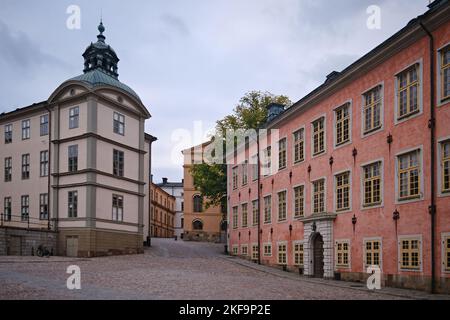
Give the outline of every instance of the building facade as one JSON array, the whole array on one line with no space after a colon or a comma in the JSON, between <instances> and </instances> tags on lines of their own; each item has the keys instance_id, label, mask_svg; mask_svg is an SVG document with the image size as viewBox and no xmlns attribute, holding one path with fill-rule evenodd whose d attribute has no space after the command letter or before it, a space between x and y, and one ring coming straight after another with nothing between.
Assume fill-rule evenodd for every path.
<instances>
[{"instance_id":1,"label":"building facade","mask_svg":"<svg viewBox=\"0 0 450 320\"><path fill-rule=\"evenodd\" d=\"M174 227L176 198L165 191L161 187L151 182L150 195L151 202L150 209L150 213L151 223L150 221L151 235L152 237L167 238L174 237Z\"/></svg>"},{"instance_id":2,"label":"building facade","mask_svg":"<svg viewBox=\"0 0 450 320\"><path fill-rule=\"evenodd\" d=\"M180 182L170 182L167 178L163 178L161 183L157 184L160 188L169 194L175 197L175 209L174 226L173 224L174 231L174 235L178 238L183 238L184 234L184 216L183 212L184 208L184 198L183 187L184 179Z\"/></svg>"},{"instance_id":3,"label":"building facade","mask_svg":"<svg viewBox=\"0 0 450 320\"><path fill-rule=\"evenodd\" d=\"M449 1L434 1L425 14L411 21L407 26L376 48L341 72L332 72L322 85L288 108L277 105L270 105L268 121L264 127L269 132L260 143L260 167L237 162L228 168L228 193L229 249L231 254L243 256L267 264L280 266L310 276L365 281L368 276L368 267L375 265L381 269L382 285L421 289L450 293L450 150L450 22ZM250 159L256 155L246 150L245 156Z\"/></svg>"},{"instance_id":4,"label":"building facade","mask_svg":"<svg viewBox=\"0 0 450 320\"><path fill-rule=\"evenodd\" d=\"M42 244L52 250L54 254L71 256L88 257L115 254L143 252L144 226L144 213L149 211L147 201L150 158L151 139L147 139L144 133L144 122L151 116L135 91L118 80L118 57L112 48L105 43L104 26L100 22L97 42L90 44L84 53L84 67L83 74L63 82L45 101L0 115L0 125L3 134L0 143L0 157L4 166L0 194L2 204L0 228L0 254L23 255L33 254L37 247Z\"/></svg>"},{"instance_id":5,"label":"building facade","mask_svg":"<svg viewBox=\"0 0 450 320\"><path fill-rule=\"evenodd\" d=\"M204 204L207 199L201 195L194 185L193 177L190 171L196 159L202 159L201 157L203 152L210 142L207 142L202 144L182 151L184 158L184 163L183 167L184 171L184 182L183 186L184 190L184 234L183 239L188 240L218 242L225 242L226 220L225 214L220 206L211 206L207 209Z\"/></svg>"}]
</instances>

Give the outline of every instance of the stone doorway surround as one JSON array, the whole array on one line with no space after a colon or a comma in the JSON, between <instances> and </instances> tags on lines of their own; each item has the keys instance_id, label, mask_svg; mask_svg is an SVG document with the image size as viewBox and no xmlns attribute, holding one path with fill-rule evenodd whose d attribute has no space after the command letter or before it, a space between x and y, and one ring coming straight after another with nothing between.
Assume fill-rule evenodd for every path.
<instances>
[{"instance_id":1,"label":"stone doorway surround","mask_svg":"<svg viewBox=\"0 0 450 320\"><path fill-rule=\"evenodd\" d=\"M314 240L318 233L323 237L323 259L324 263L323 270L323 274L324 278L334 278L334 256L333 233L333 224L336 214L332 213L325 213L321 214L314 214L299 220L304 223L304 274L310 276L314 276Z\"/></svg>"}]
</instances>

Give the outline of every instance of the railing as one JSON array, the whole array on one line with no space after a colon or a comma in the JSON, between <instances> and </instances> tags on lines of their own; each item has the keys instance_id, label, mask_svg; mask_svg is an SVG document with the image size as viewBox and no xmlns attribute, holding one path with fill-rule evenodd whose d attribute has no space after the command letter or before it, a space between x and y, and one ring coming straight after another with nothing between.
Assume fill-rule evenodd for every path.
<instances>
[{"instance_id":1,"label":"railing","mask_svg":"<svg viewBox=\"0 0 450 320\"><path fill-rule=\"evenodd\" d=\"M52 229L52 225L51 221L46 218L44 219L34 218L27 215L26 216L18 215L6 214L2 212L1 214L0 212L0 226L7 226L14 223L15 224L19 223L22 228L24 223L26 226L27 230L36 226L44 226L46 222L48 230Z\"/></svg>"}]
</instances>

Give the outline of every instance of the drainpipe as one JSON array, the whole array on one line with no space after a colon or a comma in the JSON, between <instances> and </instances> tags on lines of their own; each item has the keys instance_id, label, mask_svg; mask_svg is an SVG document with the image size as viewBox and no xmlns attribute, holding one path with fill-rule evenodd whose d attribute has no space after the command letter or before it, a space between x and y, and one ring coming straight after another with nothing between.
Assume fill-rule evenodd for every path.
<instances>
[{"instance_id":1,"label":"drainpipe","mask_svg":"<svg viewBox=\"0 0 450 320\"><path fill-rule=\"evenodd\" d=\"M52 116L50 107L47 105L45 105L46 110L47 108L48 114L48 123L49 127L48 129L49 135L48 140L49 138L48 145L48 174L47 189L48 193L47 200L47 216L48 230L50 230L51 229L50 224L50 217L51 209L50 211L51 205L50 206L51 182L51 155L52 155L51 151L52 129Z\"/></svg>"},{"instance_id":2,"label":"drainpipe","mask_svg":"<svg viewBox=\"0 0 450 320\"><path fill-rule=\"evenodd\" d=\"M427 35L429 39L429 48L430 70L430 117L428 125L430 129L430 168L431 199L431 203L429 207L429 210L431 222L431 293L435 293L436 288L435 283L436 274L435 269L435 236L436 202L435 177L435 154L436 150L435 145L435 80L434 47L434 38L431 32L425 27L423 23L419 20L420 25Z\"/></svg>"},{"instance_id":3,"label":"drainpipe","mask_svg":"<svg viewBox=\"0 0 450 320\"><path fill-rule=\"evenodd\" d=\"M260 160L260 151L259 132L259 128L258 126L257 133L257 162L258 184L257 188L258 194L258 228L257 232L258 246L258 264L261 264L261 186L261 176L260 167L261 169Z\"/></svg>"}]
</instances>

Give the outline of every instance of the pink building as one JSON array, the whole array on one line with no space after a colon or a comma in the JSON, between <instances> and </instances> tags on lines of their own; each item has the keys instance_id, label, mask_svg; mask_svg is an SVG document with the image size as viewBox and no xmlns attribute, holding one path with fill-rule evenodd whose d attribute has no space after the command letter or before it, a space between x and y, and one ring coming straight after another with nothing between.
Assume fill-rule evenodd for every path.
<instances>
[{"instance_id":1,"label":"pink building","mask_svg":"<svg viewBox=\"0 0 450 320\"><path fill-rule=\"evenodd\" d=\"M367 266L376 265L381 268L382 284L450 293L450 7L449 1L434 1L425 14L413 20L405 27L383 43L341 72L332 72L323 84L290 107L271 105L265 129L278 129L279 138L275 144L268 142L268 148L261 149L261 163L266 167L270 167L271 173L263 172L258 176L258 167L240 163L229 167L228 219L229 223L228 245L231 254L247 257L265 264L277 265L310 276L361 281L367 279ZM246 150L248 160L256 155ZM258 177L261 189L258 194Z\"/></svg>"}]
</instances>

